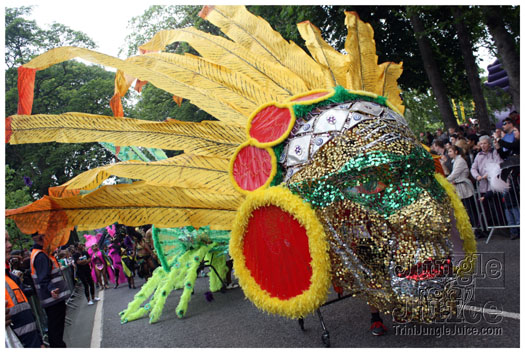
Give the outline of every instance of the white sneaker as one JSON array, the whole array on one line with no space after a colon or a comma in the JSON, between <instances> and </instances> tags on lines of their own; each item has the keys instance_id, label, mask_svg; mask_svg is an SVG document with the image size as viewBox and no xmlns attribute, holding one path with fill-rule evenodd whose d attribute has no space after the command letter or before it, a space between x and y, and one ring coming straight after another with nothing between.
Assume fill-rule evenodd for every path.
<instances>
[{"instance_id":1,"label":"white sneaker","mask_svg":"<svg viewBox=\"0 0 525 353\"><path fill-rule=\"evenodd\" d=\"M101 299L98 297L94 297L94 299L93 297L94 301L98 301Z\"/></svg>"},{"instance_id":2,"label":"white sneaker","mask_svg":"<svg viewBox=\"0 0 525 353\"><path fill-rule=\"evenodd\" d=\"M88 300L88 305L93 305L94 303L94 302L90 300L89 302Z\"/></svg>"}]
</instances>

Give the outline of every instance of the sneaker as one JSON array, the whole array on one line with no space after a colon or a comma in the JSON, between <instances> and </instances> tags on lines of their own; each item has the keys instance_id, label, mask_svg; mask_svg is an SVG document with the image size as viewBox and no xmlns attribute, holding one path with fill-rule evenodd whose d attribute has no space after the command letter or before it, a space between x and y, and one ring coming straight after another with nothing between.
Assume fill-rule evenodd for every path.
<instances>
[{"instance_id":1,"label":"sneaker","mask_svg":"<svg viewBox=\"0 0 525 353\"><path fill-rule=\"evenodd\" d=\"M231 289L238 288L239 286L239 284L235 283L231 282L233 283L228 284L226 287L227 289Z\"/></svg>"},{"instance_id":2,"label":"sneaker","mask_svg":"<svg viewBox=\"0 0 525 353\"><path fill-rule=\"evenodd\" d=\"M88 305L93 305L94 303L91 299L89 302L88 300Z\"/></svg>"},{"instance_id":3,"label":"sneaker","mask_svg":"<svg viewBox=\"0 0 525 353\"><path fill-rule=\"evenodd\" d=\"M94 297L93 299L94 301L98 301L101 299L98 297Z\"/></svg>"},{"instance_id":4,"label":"sneaker","mask_svg":"<svg viewBox=\"0 0 525 353\"><path fill-rule=\"evenodd\" d=\"M387 330L387 329L381 321L376 321L374 322L373 322L370 329L373 336L380 336L385 334Z\"/></svg>"}]
</instances>

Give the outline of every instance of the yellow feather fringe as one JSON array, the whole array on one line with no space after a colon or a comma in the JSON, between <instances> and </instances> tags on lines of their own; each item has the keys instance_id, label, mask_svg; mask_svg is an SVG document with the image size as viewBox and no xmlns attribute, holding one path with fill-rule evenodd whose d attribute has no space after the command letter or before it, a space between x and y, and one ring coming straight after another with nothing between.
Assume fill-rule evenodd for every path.
<instances>
[{"instance_id":1,"label":"yellow feather fringe","mask_svg":"<svg viewBox=\"0 0 525 353\"><path fill-rule=\"evenodd\" d=\"M440 174L436 172L435 178L444 189L449 197L454 210L454 215L457 222L456 224L460 234L460 237L463 241L463 250L465 253L465 257L456 268L456 273L460 276L464 276L473 272L475 267L477 246L476 242L469 218L461 200L457 195L455 187L444 177Z\"/></svg>"}]
</instances>

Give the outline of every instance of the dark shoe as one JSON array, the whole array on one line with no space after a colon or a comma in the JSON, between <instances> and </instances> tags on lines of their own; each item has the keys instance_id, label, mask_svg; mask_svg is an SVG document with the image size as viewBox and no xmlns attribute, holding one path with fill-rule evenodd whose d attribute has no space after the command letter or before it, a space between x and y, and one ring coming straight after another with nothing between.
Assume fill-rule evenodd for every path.
<instances>
[{"instance_id":1,"label":"dark shoe","mask_svg":"<svg viewBox=\"0 0 525 353\"><path fill-rule=\"evenodd\" d=\"M519 234L511 234L510 239L513 240L517 239L519 238Z\"/></svg>"},{"instance_id":2,"label":"dark shoe","mask_svg":"<svg viewBox=\"0 0 525 353\"><path fill-rule=\"evenodd\" d=\"M475 232L475 238L478 239L486 238L487 236L486 232L484 231L482 231L478 229Z\"/></svg>"},{"instance_id":3,"label":"dark shoe","mask_svg":"<svg viewBox=\"0 0 525 353\"><path fill-rule=\"evenodd\" d=\"M387 329L381 321L374 321L371 326L370 330L371 330L372 335L376 336L380 336L385 334L387 331Z\"/></svg>"}]
</instances>

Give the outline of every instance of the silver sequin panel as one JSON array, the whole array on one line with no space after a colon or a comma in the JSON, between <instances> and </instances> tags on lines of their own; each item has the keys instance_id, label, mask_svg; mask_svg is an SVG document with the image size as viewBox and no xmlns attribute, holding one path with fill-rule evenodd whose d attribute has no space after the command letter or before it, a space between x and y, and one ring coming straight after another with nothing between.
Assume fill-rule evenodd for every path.
<instances>
[{"instance_id":1,"label":"silver sequin panel","mask_svg":"<svg viewBox=\"0 0 525 353\"><path fill-rule=\"evenodd\" d=\"M382 106L376 103L364 101L353 101L315 109L307 115L307 119L297 119L296 123L293 128L290 135L287 140L279 161L288 170L284 178L285 183L310 160L320 148L336 136L344 133L348 130L353 128L360 123L367 120L376 120L378 124L385 125L394 122L401 124L408 127L406 120L400 115L387 107ZM384 139L391 139L391 136L385 136Z\"/></svg>"}]
</instances>

